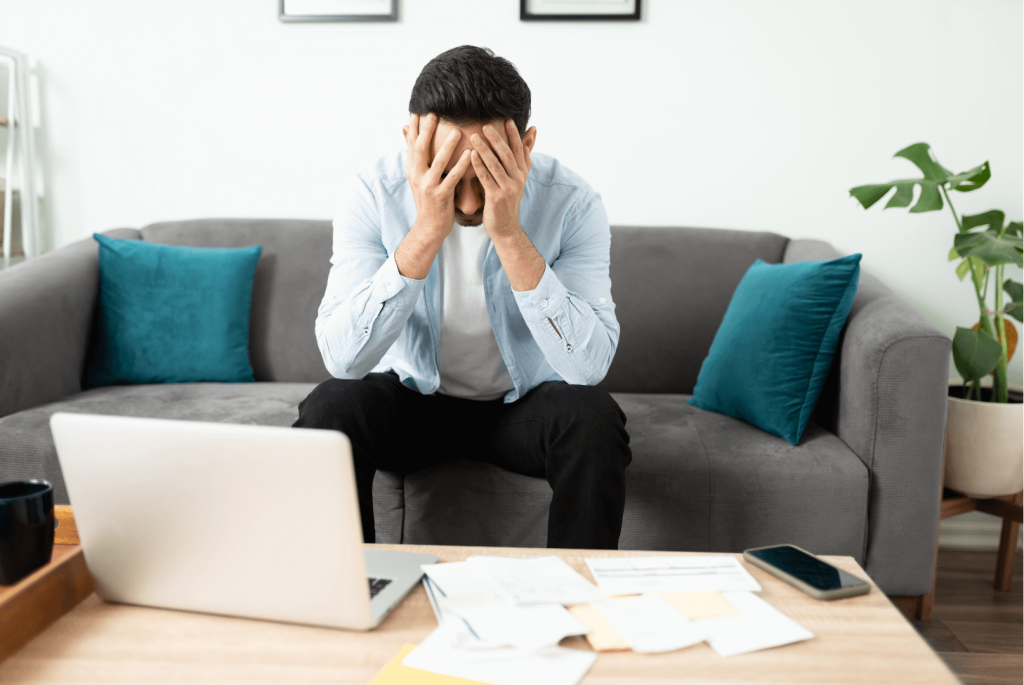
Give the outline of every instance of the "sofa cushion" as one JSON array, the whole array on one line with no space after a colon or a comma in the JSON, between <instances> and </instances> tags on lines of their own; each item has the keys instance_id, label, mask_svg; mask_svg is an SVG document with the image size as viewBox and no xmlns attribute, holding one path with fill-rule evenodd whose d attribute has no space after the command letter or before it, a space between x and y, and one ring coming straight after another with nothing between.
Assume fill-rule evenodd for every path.
<instances>
[{"instance_id":1,"label":"sofa cushion","mask_svg":"<svg viewBox=\"0 0 1024 685\"><path fill-rule=\"evenodd\" d=\"M118 239L95 234L99 247L100 286L90 348L85 366L83 385L88 388L122 384L169 383L212 381L221 382L254 382L248 351L251 295L254 271L261 252L260 245L241 248L201 248L155 244L144 241Z\"/></svg>"},{"instance_id":2,"label":"sofa cushion","mask_svg":"<svg viewBox=\"0 0 1024 685\"><path fill-rule=\"evenodd\" d=\"M841 554L863 559L869 474L862 461L837 438L811 422L799 447L737 420L687 405L688 395L612 393L626 415L634 462L626 469L626 500L620 549L737 552L749 547L788 542L822 554ZM510 474L485 463L454 462L405 476L405 518L402 542L417 544L458 544L516 546L545 546L550 488L545 480Z\"/></svg>"},{"instance_id":3,"label":"sofa cushion","mask_svg":"<svg viewBox=\"0 0 1024 685\"><path fill-rule=\"evenodd\" d=\"M736 290L702 368L690 404L746 421L795 445L800 441L828 374L840 335L856 293L861 255L856 254L833 260L770 265L758 260L752 265Z\"/></svg>"}]
</instances>

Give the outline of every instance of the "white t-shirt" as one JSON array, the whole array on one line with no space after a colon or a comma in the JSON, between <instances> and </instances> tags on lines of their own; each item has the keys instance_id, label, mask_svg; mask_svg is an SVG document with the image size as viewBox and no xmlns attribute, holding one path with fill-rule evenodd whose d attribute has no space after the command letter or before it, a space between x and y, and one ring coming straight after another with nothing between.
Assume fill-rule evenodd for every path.
<instances>
[{"instance_id":1,"label":"white t-shirt","mask_svg":"<svg viewBox=\"0 0 1024 685\"><path fill-rule=\"evenodd\" d=\"M482 266L490 241L483 226L462 226L456 223L442 245L441 276L442 313L439 351L440 393L451 396L484 401L502 398L514 385L500 353L487 310L482 279Z\"/></svg>"}]
</instances>

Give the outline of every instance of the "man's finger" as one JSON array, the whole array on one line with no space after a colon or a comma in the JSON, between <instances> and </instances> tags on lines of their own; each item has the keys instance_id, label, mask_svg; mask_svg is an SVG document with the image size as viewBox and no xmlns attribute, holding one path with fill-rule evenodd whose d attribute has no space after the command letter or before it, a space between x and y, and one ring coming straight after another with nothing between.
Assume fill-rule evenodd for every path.
<instances>
[{"instance_id":1,"label":"man's finger","mask_svg":"<svg viewBox=\"0 0 1024 685\"><path fill-rule=\"evenodd\" d=\"M524 153L524 147L517 128L512 119L506 119L506 129L511 149L517 166L521 172L525 175L527 168Z\"/></svg>"},{"instance_id":2,"label":"man's finger","mask_svg":"<svg viewBox=\"0 0 1024 685\"><path fill-rule=\"evenodd\" d=\"M458 162L446 176L438 186L445 194L453 193L456 186L462 178L469 167L471 163L471 151L467 148L461 155Z\"/></svg>"},{"instance_id":3,"label":"man's finger","mask_svg":"<svg viewBox=\"0 0 1024 685\"><path fill-rule=\"evenodd\" d=\"M494 153L500 161L507 175L511 178L520 170L516 163L514 155L508 144L502 139L494 127L489 124L483 127L484 134L489 142Z\"/></svg>"},{"instance_id":4,"label":"man's finger","mask_svg":"<svg viewBox=\"0 0 1024 685\"><path fill-rule=\"evenodd\" d=\"M435 114L431 113L424 118L419 118L418 134L414 146L415 159L417 167L421 172L425 171L429 165L429 153L430 143L433 137L437 122L437 118Z\"/></svg>"},{"instance_id":5,"label":"man's finger","mask_svg":"<svg viewBox=\"0 0 1024 685\"><path fill-rule=\"evenodd\" d=\"M481 159L483 163L490 172L490 175L498 187L503 187L508 184L510 180L502 165L484 139L474 133L472 140L474 146L474 150Z\"/></svg>"},{"instance_id":6,"label":"man's finger","mask_svg":"<svg viewBox=\"0 0 1024 685\"><path fill-rule=\"evenodd\" d=\"M431 164L430 170L426 173L432 178L432 183L438 183L441 179L441 175L448 164L461 136L461 131L453 128L438 152Z\"/></svg>"},{"instance_id":7,"label":"man's finger","mask_svg":"<svg viewBox=\"0 0 1024 685\"><path fill-rule=\"evenodd\" d=\"M471 154L472 162L475 171L485 191L485 197L488 192L494 193L498 191L499 187L493 177L479 152L473 150Z\"/></svg>"},{"instance_id":8,"label":"man's finger","mask_svg":"<svg viewBox=\"0 0 1024 685\"><path fill-rule=\"evenodd\" d=\"M418 134L419 122L419 115L413 112L410 116L410 120L408 126L406 127L407 133L407 141L409 142L409 146L412 147L412 145L415 141Z\"/></svg>"}]
</instances>

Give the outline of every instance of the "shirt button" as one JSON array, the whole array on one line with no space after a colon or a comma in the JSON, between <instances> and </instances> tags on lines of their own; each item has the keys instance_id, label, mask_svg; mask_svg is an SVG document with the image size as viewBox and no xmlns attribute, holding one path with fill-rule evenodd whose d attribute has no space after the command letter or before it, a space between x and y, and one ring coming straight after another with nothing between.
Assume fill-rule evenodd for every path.
<instances>
[{"instance_id":1,"label":"shirt button","mask_svg":"<svg viewBox=\"0 0 1024 685\"><path fill-rule=\"evenodd\" d=\"M571 345L567 345L566 348L567 352L571 352L573 348L572 347Z\"/></svg>"},{"instance_id":2,"label":"shirt button","mask_svg":"<svg viewBox=\"0 0 1024 685\"><path fill-rule=\"evenodd\" d=\"M542 307L546 307L548 305L548 301L546 299L542 299L540 302L540 306Z\"/></svg>"},{"instance_id":3,"label":"shirt button","mask_svg":"<svg viewBox=\"0 0 1024 685\"><path fill-rule=\"evenodd\" d=\"M363 330L364 335L368 335L370 331L369 330L368 328Z\"/></svg>"},{"instance_id":4,"label":"shirt button","mask_svg":"<svg viewBox=\"0 0 1024 685\"><path fill-rule=\"evenodd\" d=\"M599 298L599 303L606 303L606 298Z\"/></svg>"}]
</instances>

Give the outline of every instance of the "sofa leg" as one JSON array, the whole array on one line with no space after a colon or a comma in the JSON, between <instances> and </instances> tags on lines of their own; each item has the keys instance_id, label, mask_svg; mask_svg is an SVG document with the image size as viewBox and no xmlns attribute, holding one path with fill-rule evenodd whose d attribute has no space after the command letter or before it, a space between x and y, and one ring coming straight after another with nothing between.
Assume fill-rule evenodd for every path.
<instances>
[{"instance_id":1,"label":"sofa leg","mask_svg":"<svg viewBox=\"0 0 1024 685\"><path fill-rule=\"evenodd\" d=\"M917 595L889 595L888 598L901 612L908 621L912 623L916 617L920 617L921 608L923 596Z\"/></svg>"}]
</instances>

